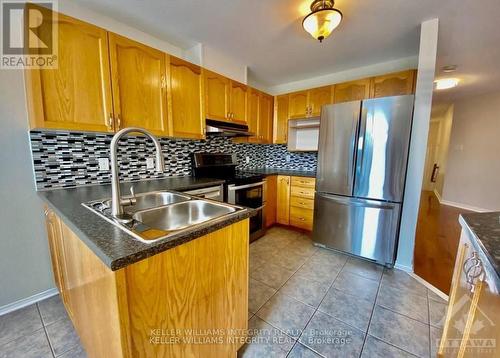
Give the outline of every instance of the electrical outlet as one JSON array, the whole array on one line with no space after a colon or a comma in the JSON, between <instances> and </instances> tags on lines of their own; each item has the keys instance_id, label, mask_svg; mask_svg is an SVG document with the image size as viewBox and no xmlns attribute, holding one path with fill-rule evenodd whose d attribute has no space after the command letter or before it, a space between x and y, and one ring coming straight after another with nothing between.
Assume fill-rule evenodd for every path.
<instances>
[{"instance_id":1,"label":"electrical outlet","mask_svg":"<svg viewBox=\"0 0 500 358\"><path fill-rule=\"evenodd\" d=\"M109 159L107 158L98 158L98 161L99 171L109 171Z\"/></svg>"},{"instance_id":2,"label":"electrical outlet","mask_svg":"<svg viewBox=\"0 0 500 358\"><path fill-rule=\"evenodd\" d=\"M155 167L154 158L150 157L146 158L146 168L149 169L154 169Z\"/></svg>"},{"instance_id":3,"label":"electrical outlet","mask_svg":"<svg viewBox=\"0 0 500 358\"><path fill-rule=\"evenodd\" d=\"M245 157L246 164L249 164L250 162L250 157L248 156Z\"/></svg>"},{"instance_id":4,"label":"electrical outlet","mask_svg":"<svg viewBox=\"0 0 500 358\"><path fill-rule=\"evenodd\" d=\"M285 157L286 161L286 163L289 163L291 160L291 156L290 155L286 155L286 159Z\"/></svg>"}]
</instances>

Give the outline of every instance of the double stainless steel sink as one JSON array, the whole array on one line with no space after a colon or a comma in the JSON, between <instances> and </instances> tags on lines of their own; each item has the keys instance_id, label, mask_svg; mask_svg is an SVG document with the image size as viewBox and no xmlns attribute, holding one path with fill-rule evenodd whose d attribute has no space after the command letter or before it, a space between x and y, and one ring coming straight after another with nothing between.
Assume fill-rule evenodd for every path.
<instances>
[{"instance_id":1,"label":"double stainless steel sink","mask_svg":"<svg viewBox=\"0 0 500 358\"><path fill-rule=\"evenodd\" d=\"M203 224L214 223L235 212L244 209L239 207L170 191L157 191L135 195L135 204L125 208L126 218L117 219L111 215L111 200L107 199L88 202L83 205L141 241L149 243L160 240L181 232L189 230Z\"/></svg>"}]
</instances>

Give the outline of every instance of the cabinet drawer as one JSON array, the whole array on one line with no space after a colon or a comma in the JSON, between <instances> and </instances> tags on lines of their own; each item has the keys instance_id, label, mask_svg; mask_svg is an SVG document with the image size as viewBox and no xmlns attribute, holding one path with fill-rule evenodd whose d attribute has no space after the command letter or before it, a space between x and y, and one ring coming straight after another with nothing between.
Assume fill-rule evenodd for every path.
<instances>
[{"instance_id":1,"label":"cabinet drawer","mask_svg":"<svg viewBox=\"0 0 500 358\"><path fill-rule=\"evenodd\" d=\"M315 188L315 178L297 177L292 177L291 182L292 186L296 186L308 188Z\"/></svg>"},{"instance_id":2,"label":"cabinet drawer","mask_svg":"<svg viewBox=\"0 0 500 358\"><path fill-rule=\"evenodd\" d=\"M309 199L297 197L291 197L290 204L290 205L294 207L306 209L311 210L315 209L314 208L314 201L313 199Z\"/></svg>"},{"instance_id":3,"label":"cabinet drawer","mask_svg":"<svg viewBox=\"0 0 500 358\"><path fill-rule=\"evenodd\" d=\"M291 206L290 211L290 225L296 227L301 228L307 230L312 230L313 226L313 210L305 209Z\"/></svg>"},{"instance_id":4,"label":"cabinet drawer","mask_svg":"<svg viewBox=\"0 0 500 358\"><path fill-rule=\"evenodd\" d=\"M291 195L292 197L296 197L310 199L314 199L314 196L315 192L314 188L308 188L293 186L292 184L291 191Z\"/></svg>"}]
</instances>

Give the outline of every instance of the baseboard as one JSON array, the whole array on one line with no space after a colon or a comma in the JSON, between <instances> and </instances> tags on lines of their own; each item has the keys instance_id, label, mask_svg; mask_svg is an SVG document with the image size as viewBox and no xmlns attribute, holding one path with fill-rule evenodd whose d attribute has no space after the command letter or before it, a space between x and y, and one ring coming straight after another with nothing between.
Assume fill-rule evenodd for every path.
<instances>
[{"instance_id":1,"label":"baseboard","mask_svg":"<svg viewBox=\"0 0 500 358\"><path fill-rule=\"evenodd\" d=\"M394 268L410 273L413 273L413 268L409 266L403 265L400 264L396 262L394 266Z\"/></svg>"},{"instance_id":2,"label":"baseboard","mask_svg":"<svg viewBox=\"0 0 500 358\"><path fill-rule=\"evenodd\" d=\"M448 301L448 295L447 295L431 284L413 272L408 272L408 274L432 291L437 295L443 299L443 300Z\"/></svg>"},{"instance_id":3,"label":"baseboard","mask_svg":"<svg viewBox=\"0 0 500 358\"><path fill-rule=\"evenodd\" d=\"M0 316L8 313L22 308L30 305L58 294L57 288L52 288L50 289L31 296L11 303L0 307Z\"/></svg>"},{"instance_id":4,"label":"baseboard","mask_svg":"<svg viewBox=\"0 0 500 358\"><path fill-rule=\"evenodd\" d=\"M438 191L435 189L433 190L434 194L440 203L442 203L442 198Z\"/></svg>"},{"instance_id":5,"label":"baseboard","mask_svg":"<svg viewBox=\"0 0 500 358\"><path fill-rule=\"evenodd\" d=\"M465 204L455 202L444 200L440 200L440 204L467 210L477 212L490 212L494 210L492 210L486 209L472 206Z\"/></svg>"}]
</instances>

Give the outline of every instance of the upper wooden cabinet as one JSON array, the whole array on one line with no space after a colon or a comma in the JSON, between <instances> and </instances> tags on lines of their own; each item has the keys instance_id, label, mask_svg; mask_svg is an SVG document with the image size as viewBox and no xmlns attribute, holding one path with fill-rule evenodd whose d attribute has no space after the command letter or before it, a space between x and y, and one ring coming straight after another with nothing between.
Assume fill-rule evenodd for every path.
<instances>
[{"instance_id":1,"label":"upper wooden cabinet","mask_svg":"<svg viewBox=\"0 0 500 358\"><path fill-rule=\"evenodd\" d=\"M229 121L229 101L231 81L227 78L214 72L203 69L205 88L205 109L207 118L212 119L225 121Z\"/></svg>"},{"instance_id":2,"label":"upper wooden cabinet","mask_svg":"<svg viewBox=\"0 0 500 358\"><path fill-rule=\"evenodd\" d=\"M257 134L256 136L248 138L250 142L258 142L259 140L258 136L259 120L259 101L260 93L256 90L251 88L248 93L248 112L247 116L248 122L249 132Z\"/></svg>"},{"instance_id":3,"label":"upper wooden cabinet","mask_svg":"<svg viewBox=\"0 0 500 358\"><path fill-rule=\"evenodd\" d=\"M293 119L299 118L303 118L307 117L308 113L308 99L309 95L308 91L302 91L289 94L289 107L288 118Z\"/></svg>"},{"instance_id":4,"label":"upper wooden cabinet","mask_svg":"<svg viewBox=\"0 0 500 358\"><path fill-rule=\"evenodd\" d=\"M170 56L169 66L168 97L168 102L171 106L172 135L176 137L200 139L204 137L204 118L202 98L203 98L203 84L201 67L175 57Z\"/></svg>"},{"instance_id":5,"label":"upper wooden cabinet","mask_svg":"<svg viewBox=\"0 0 500 358\"><path fill-rule=\"evenodd\" d=\"M332 86L323 86L325 87L314 88L309 90L297 92L289 94L289 113L288 117L291 119L298 119L319 116L323 105L332 103Z\"/></svg>"},{"instance_id":6,"label":"upper wooden cabinet","mask_svg":"<svg viewBox=\"0 0 500 358\"><path fill-rule=\"evenodd\" d=\"M273 135L273 97L262 92L259 98L259 128L258 132L262 143L272 143Z\"/></svg>"},{"instance_id":7,"label":"upper wooden cabinet","mask_svg":"<svg viewBox=\"0 0 500 358\"><path fill-rule=\"evenodd\" d=\"M336 103L346 102L366 99L370 97L370 91L371 79L368 78L334 85L334 91L333 102Z\"/></svg>"},{"instance_id":8,"label":"upper wooden cabinet","mask_svg":"<svg viewBox=\"0 0 500 358\"><path fill-rule=\"evenodd\" d=\"M110 33L109 38L110 57L113 89L113 104L116 130L127 127L143 127L158 135L168 135L168 126L166 92L166 74L165 53L118 35Z\"/></svg>"},{"instance_id":9,"label":"upper wooden cabinet","mask_svg":"<svg viewBox=\"0 0 500 358\"><path fill-rule=\"evenodd\" d=\"M410 94L414 92L414 86L416 74L416 70L407 70L409 71L404 71L385 75L381 76L377 76L372 79L371 94L371 98L376 98L389 96L406 95Z\"/></svg>"},{"instance_id":10,"label":"upper wooden cabinet","mask_svg":"<svg viewBox=\"0 0 500 358\"><path fill-rule=\"evenodd\" d=\"M229 116L232 121L237 122L243 123L247 123L247 86L235 81L231 81L230 101L230 105Z\"/></svg>"},{"instance_id":11,"label":"upper wooden cabinet","mask_svg":"<svg viewBox=\"0 0 500 358\"><path fill-rule=\"evenodd\" d=\"M288 126L288 110L289 100L288 95L282 95L280 96L276 96L274 102L274 133L273 142L276 144L287 144Z\"/></svg>"},{"instance_id":12,"label":"upper wooden cabinet","mask_svg":"<svg viewBox=\"0 0 500 358\"><path fill-rule=\"evenodd\" d=\"M74 130L103 131L113 131L111 86L109 68L107 32L100 28L60 14L56 17L58 26L58 68L47 70L26 70L26 85L30 124L30 128L50 128Z\"/></svg>"},{"instance_id":13,"label":"upper wooden cabinet","mask_svg":"<svg viewBox=\"0 0 500 358\"><path fill-rule=\"evenodd\" d=\"M333 103L332 92L332 86L326 86L322 87L316 88L309 90L309 116L315 117L320 116L321 112L321 106Z\"/></svg>"}]
</instances>

